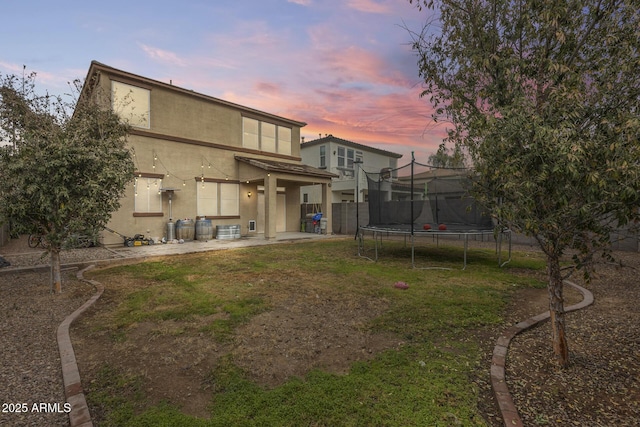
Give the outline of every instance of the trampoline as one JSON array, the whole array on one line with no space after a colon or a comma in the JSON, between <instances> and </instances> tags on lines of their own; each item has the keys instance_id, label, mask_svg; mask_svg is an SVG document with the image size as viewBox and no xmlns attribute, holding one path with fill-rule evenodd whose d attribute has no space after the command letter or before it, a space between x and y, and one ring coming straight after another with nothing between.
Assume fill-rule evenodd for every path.
<instances>
[{"instance_id":1,"label":"trampoline","mask_svg":"<svg viewBox=\"0 0 640 427\"><path fill-rule=\"evenodd\" d=\"M443 268L441 267L416 267L416 239L432 238L438 245L440 237L463 239L463 269L467 268L469 240L494 239L498 265L502 267L511 261L511 232L494 222L485 210L468 193L471 183L470 170L463 168L441 168L419 163L412 158L411 163L396 169L387 168L375 173L363 171L366 175L368 185L369 211L368 225L357 225L358 255L376 261L380 258L383 237L400 237L411 246L411 262L413 268ZM366 256L365 241L370 234L374 241L373 257ZM503 245L506 241L507 246L507 259L503 261Z\"/></svg>"}]
</instances>

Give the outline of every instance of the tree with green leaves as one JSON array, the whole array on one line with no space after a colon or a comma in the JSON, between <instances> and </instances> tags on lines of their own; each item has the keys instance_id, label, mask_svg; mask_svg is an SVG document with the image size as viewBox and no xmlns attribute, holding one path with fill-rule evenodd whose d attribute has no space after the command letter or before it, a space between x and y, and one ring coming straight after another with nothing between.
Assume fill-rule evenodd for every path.
<instances>
[{"instance_id":1,"label":"tree with green leaves","mask_svg":"<svg viewBox=\"0 0 640 427\"><path fill-rule=\"evenodd\" d=\"M431 14L431 21L420 31L413 34L420 75L424 80L423 96L428 97L435 108L434 119L450 121L447 140L468 151L477 176L474 193L493 213L500 222L514 231L535 237L546 257L554 356L562 367L569 363L569 351L565 329L563 283L575 270L587 266L596 254L607 254L613 229L637 222L640 185L640 9L639 0L435 0L429 1L409 0ZM574 261L569 266L560 262L569 253Z\"/></svg>"},{"instance_id":2,"label":"tree with green leaves","mask_svg":"<svg viewBox=\"0 0 640 427\"><path fill-rule=\"evenodd\" d=\"M42 235L51 259L51 287L61 293L60 252L74 236L104 228L114 210L118 208L126 186L134 176L133 160L126 143L129 127L97 96L80 99L71 96L69 102L58 96L38 96L35 92L35 73L24 77L4 76L0 82L0 141L5 140L0 150L0 222L10 222L15 232ZM77 80L71 87L79 94L81 84Z\"/></svg>"},{"instance_id":3,"label":"tree with green leaves","mask_svg":"<svg viewBox=\"0 0 640 427\"><path fill-rule=\"evenodd\" d=\"M436 153L430 155L428 159L428 164L440 168L465 168L465 157L460 146L455 146L451 152L445 143L441 143Z\"/></svg>"}]
</instances>

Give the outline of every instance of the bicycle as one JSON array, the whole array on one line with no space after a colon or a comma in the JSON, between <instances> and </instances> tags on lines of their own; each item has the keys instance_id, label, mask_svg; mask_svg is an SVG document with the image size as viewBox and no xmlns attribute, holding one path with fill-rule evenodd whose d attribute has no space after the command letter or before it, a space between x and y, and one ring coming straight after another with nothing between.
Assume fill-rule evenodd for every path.
<instances>
[{"instance_id":1,"label":"bicycle","mask_svg":"<svg viewBox=\"0 0 640 427\"><path fill-rule=\"evenodd\" d=\"M28 246L31 248L35 248L39 246L46 249L48 245L44 236L39 234L30 234L28 238Z\"/></svg>"}]
</instances>

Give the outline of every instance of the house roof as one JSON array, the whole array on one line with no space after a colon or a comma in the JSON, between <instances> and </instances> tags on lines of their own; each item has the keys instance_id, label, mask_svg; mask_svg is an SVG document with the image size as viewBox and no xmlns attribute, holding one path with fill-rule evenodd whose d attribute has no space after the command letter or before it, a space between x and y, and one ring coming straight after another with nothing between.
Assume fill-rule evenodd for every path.
<instances>
[{"instance_id":1,"label":"house roof","mask_svg":"<svg viewBox=\"0 0 640 427\"><path fill-rule=\"evenodd\" d=\"M470 169L458 168L435 168L428 171L417 173L413 175L414 180L430 180L440 178L449 178L456 179L468 177L472 171ZM398 177L398 180L402 180L407 181L411 179L411 175Z\"/></svg>"},{"instance_id":2,"label":"house roof","mask_svg":"<svg viewBox=\"0 0 640 427\"><path fill-rule=\"evenodd\" d=\"M247 113L301 127L307 126L305 122L298 121L286 118L231 102L227 101L170 84L159 81L114 68L94 60L92 61L87 75L86 82L89 82L96 73L103 71L109 75L118 76L127 80L150 86L157 86L184 94L196 97L204 100L236 109ZM84 85L83 92L86 88L91 85Z\"/></svg>"},{"instance_id":3,"label":"house roof","mask_svg":"<svg viewBox=\"0 0 640 427\"><path fill-rule=\"evenodd\" d=\"M301 149L308 147L312 147L318 145L326 143L333 142L346 146L379 154L390 157L397 158L401 158L403 154L400 154L372 147L347 140L333 136L334 135L329 134L327 136L313 140L301 143Z\"/></svg>"},{"instance_id":4,"label":"house roof","mask_svg":"<svg viewBox=\"0 0 640 427\"><path fill-rule=\"evenodd\" d=\"M239 161L259 168L269 172L286 173L319 178L329 179L338 177L338 175L314 167L299 163L290 163L279 161L245 157L236 155L235 159Z\"/></svg>"}]
</instances>

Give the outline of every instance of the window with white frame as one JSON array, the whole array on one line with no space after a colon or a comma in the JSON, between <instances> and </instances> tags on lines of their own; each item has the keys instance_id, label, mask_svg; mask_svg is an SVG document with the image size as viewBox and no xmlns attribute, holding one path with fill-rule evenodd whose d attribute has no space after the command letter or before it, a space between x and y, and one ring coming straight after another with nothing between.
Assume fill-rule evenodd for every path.
<instances>
[{"instance_id":1,"label":"window with white frame","mask_svg":"<svg viewBox=\"0 0 640 427\"><path fill-rule=\"evenodd\" d=\"M197 217L216 216L239 216L239 183L213 182L197 182Z\"/></svg>"},{"instance_id":2,"label":"window with white frame","mask_svg":"<svg viewBox=\"0 0 640 427\"><path fill-rule=\"evenodd\" d=\"M202 182L197 184L197 217L218 216L219 209L218 208L218 183L214 182Z\"/></svg>"},{"instance_id":3,"label":"window with white frame","mask_svg":"<svg viewBox=\"0 0 640 427\"><path fill-rule=\"evenodd\" d=\"M276 125L268 123L261 122L261 144L260 149L267 152L274 153L276 152Z\"/></svg>"},{"instance_id":4,"label":"window with white frame","mask_svg":"<svg viewBox=\"0 0 640 427\"><path fill-rule=\"evenodd\" d=\"M260 148L259 139L259 121L251 118L243 117L243 147L257 150Z\"/></svg>"},{"instance_id":5,"label":"window with white frame","mask_svg":"<svg viewBox=\"0 0 640 427\"><path fill-rule=\"evenodd\" d=\"M121 119L135 127L150 129L150 90L117 81L111 81L112 101L112 105L113 111L117 113Z\"/></svg>"},{"instance_id":6,"label":"window with white frame","mask_svg":"<svg viewBox=\"0 0 640 427\"><path fill-rule=\"evenodd\" d=\"M338 146L337 150L338 160L338 168L354 169L354 160L358 159L362 160L362 152L357 152L352 149Z\"/></svg>"},{"instance_id":7,"label":"window with white frame","mask_svg":"<svg viewBox=\"0 0 640 427\"><path fill-rule=\"evenodd\" d=\"M220 189L220 204L219 202L221 216L239 216L239 184L222 183L219 185Z\"/></svg>"},{"instance_id":8,"label":"window with white frame","mask_svg":"<svg viewBox=\"0 0 640 427\"><path fill-rule=\"evenodd\" d=\"M337 148L338 158L338 167L340 168L344 168L346 163L345 158L345 148L343 147L339 147Z\"/></svg>"},{"instance_id":9,"label":"window with white frame","mask_svg":"<svg viewBox=\"0 0 640 427\"><path fill-rule=\"evenodd\" d=\"M326 168L326 146L323 145L319 147L320 149L320 160L319 167L322 168Z\"/></svg>"},{"instance_id":10,"label":"window with white frame","mask_svg":"<svg viewBox=\"0 0 640 427\"><path fill-rule=\"evenodd\" d=\"M162 179L157 178L137 177L134 184L135 190L134 212L139 213L162 213L162 196L161 192L162 184Z\"/></svg>"},{"instance_id":11,"label":"window with white frame","mask_svg":"<svg viewBox=\"0 0 640 427\"><path fill-rule=\"evenodd\" d=\"M292 132L291 128L280 126L270 123L261 121L247 117L243 117L243 147L267 152L287 155L291 155L292 149Z\"/></svg>"},{"instance_id":12,"label":"window with white frame","mask_svg":"<svg viewBox=\"0 0 640 427\"><path fill-rule=\"evenodd\" d=\"M283 126L278 126L277 129L278 142L277 145L277 152L280 154L291 155L292 149L292 133L291 129Z\"/></svg>"}]
</instances>

